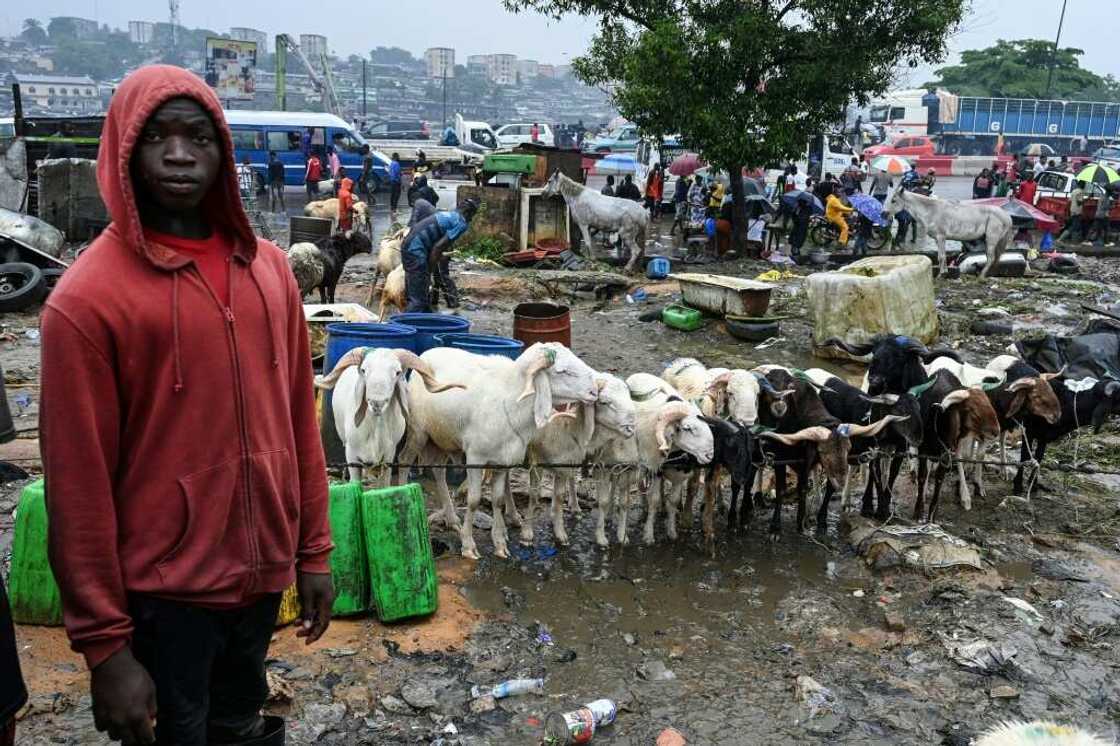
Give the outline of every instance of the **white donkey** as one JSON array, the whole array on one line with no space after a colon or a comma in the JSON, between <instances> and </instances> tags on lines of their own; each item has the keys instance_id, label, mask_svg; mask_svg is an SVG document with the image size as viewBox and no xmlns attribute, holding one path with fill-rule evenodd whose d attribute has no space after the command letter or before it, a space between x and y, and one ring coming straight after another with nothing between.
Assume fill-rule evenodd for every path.
<instances>
[{"instance_id":1,"label":"white donkey","mask_svg":"<svg viewBox=\"0 0 1120 746\"><path fill-rule=\"evenodd\" d=\"M899 185L888 199L883 210L883 216L890 217L905 208L937 243L940 270L943 274L947 269L945 240L950 239L964 241L982 239L986 242L987 262L980 276L985 277L997 262L1014 234L1012 220L1009 214L1000 208L988 205L978 205L938 199L907 191Z\"/></svg>"},{"instance_id":2,"label":"white donkey","mask_svg":"<svg viewBox=\"0 0 1120 746\"><path fill-rule=\"evenodd\" d=\"M649 214L639 203L626 199L610 197L588 188L571 179L559 171L555 171L546 186L544 194L548 198L558 194L564 198L580 230L590 258L595 259L589 228L619 234L632 255L626 267L627 271L633 271L644 254L644 244L649 231Z\"/></svg>"}]
</instances>

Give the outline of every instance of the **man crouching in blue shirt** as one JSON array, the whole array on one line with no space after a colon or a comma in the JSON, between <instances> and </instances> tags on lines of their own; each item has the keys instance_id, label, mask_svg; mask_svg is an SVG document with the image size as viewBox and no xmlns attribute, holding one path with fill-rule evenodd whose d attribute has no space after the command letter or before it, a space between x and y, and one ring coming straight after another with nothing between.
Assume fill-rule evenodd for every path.
<instances>
[{"instance_id":1,"label":"man crouching in blue shirt","mask_svg":"<svg viewBox=\"0 0 1120 746\"><path fill-rule=\"evenodd\" d=\"M406 287L408 302L406 313L426 313L431 311L429 288L431 268L439 267L444 254L449 251L453 243L465 233L478 208L478 202L468 198L457 210L438 212L416 223L405 237L401 257L406 274Z\"/></svg>"}]
</instances>

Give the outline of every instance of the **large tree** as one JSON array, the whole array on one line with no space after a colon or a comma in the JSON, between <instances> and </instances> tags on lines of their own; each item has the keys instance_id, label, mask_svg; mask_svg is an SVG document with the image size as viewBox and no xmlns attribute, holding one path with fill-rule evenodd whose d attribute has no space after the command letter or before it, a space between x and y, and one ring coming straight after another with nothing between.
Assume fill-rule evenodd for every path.
<instances>
[{"instance_id":1,"label":"large tree","mask_svg":"<svg viewBox=\"0 0 1120 746\"><path fill-rule=\"evenodd\" d=\"M939 79L928 84L943 87L958 95L1022 98L1092 99L1119 100L1116 80L1102 77L1080 67L1078 58L1085 53L1077 48L1055 48L1053 42L1033 39L1011 41L999 40L990 48L962 51L960 64L936 70Z\"/></svg>"},{"instance_id":2,"label":"large tree","mask_svg":"<svg viewBox=\"0 0 1120 746\"><path fill-rule=\"evenodd\" d=\"M42 46L48 44L48 36L39 20L32 18L28 18L23 21L22 31L20 35L25 41L34 46Z\"/></svg>"},{"instance_id":3,"label":"large tree","mask_svg":"<svg viewBox=\"0 0 1120 746\"><path fill-rule=\"evenodd\" d=\"M599 17L599 27L588 52L574 61L575 73L588 85L612 87L614 101L621 113L650 135L679 134L687 145L732 174L739 174L743 167L766 167L803 154L810 136L838 123L846 105L854 101L865 105L870 96L886 90L898 65L943 59L947 36L957 27L970 0L645 0L503 0L508 10L534 10L557 18L572 13ZM734 242L741 247L745 239L746 217L741 178L732 178Z\"/></svg>"},{"instance_id":4,"label":"large tree","mask_svg":"<svg viewBox=\"0 0 1120 746\"><path fill-rule=\"evenodd\" d=\"M408 50L398 47L389 47L379 46L370 51L370 58L371 62L379 64L406 65L411 64L417 61Z\"/></svg>"}]
</instances>

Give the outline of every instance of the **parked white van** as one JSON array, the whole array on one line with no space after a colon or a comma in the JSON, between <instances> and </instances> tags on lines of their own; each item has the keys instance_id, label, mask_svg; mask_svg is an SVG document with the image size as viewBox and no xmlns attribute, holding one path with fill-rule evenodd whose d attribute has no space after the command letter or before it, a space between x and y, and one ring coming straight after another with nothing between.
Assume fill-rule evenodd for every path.
<instances>
[{"instance_id":1,"label":"parked white van","mask_svg":"<svg viewBox=\"0 0 1120 746\"><path fill-rule=\"evenodd\" d=\"M521 144L533 143L532 134L533 123L506 124L495 132L499 146L503 148L511 148ZM538 123L539 134L538 139L538 144L555 147L555 136L550 125L543 123Z\"/></svg>"}]
</instances>

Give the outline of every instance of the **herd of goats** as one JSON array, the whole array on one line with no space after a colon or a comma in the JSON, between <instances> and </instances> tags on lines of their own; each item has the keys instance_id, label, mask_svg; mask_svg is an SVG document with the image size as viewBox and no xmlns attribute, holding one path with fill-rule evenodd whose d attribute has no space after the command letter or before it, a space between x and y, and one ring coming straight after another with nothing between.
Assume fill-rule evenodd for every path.
<instances>
[{"instance_id":1,"label":"herd of goats","mask_svg":"<svg viewBox=\"0 0 1120 746\"><path fill-rule=\"evenodd\" d=\"M630 489L635 474L647 501L643 541L652 544L664 486L667 535L676 540L678 516L686 527L692 524L692 503L704 483L703 530L708 551L714 551L716 501L724 473L730 478L729 530L741 529L762 499L762 471L772 467L776 493L769 530L774 537L781 531L782 497L787 493L787 468L796 473L797 527L805 528L807 488L811 472L822 471L826 488L815 520L818 534L826 532L829 500L840 490L845 507L851 463L865 463L869 469L860 513L882 520L890 518L894 484L906 456L918 457L916 519L934 520L943 479L951 468L957 469L962 508L972 507L965 464L976 464L973 482L983 496L982 460L971 456L998 440L1002 454L1008 432L1023 430L1020 461L1013 487L1021 495L1025 476L1037 490L1037 470L1048 444L1087 424L1099 429L1107 417L1120 412L1120 382L1071 382L1061 373L1042 373L1015 356L1002 355L981 368L964 363L953 350L931 349L911 338L886 334L865 345L828 342L870 365L862 389L820 369L801 371L773 365L744 369L708 368L693 358L675 359L659 377L639 372L624 380L592 369L560 343L535 343L516 358L482 356L451 348L436 348L419 355L400 349L358 348L344 355L330 373L315 380L318 387L332 389L332 411L353 480L360 480L369 468L380 467L379 481L400 480L410 464L432 466L443 520L461 533L463 556L479 558L472 532L487 472L492 490L494 554L508 557L505 509L524 543L533 543L533 515L541 493L542 472L552 472L552 526L557 544L565 545L564 506L578 513L574 479L582 466L594 479L598 507L595 534L598 545L607 546L606 515L613 510L619 543L626 544ZM441 465L467 465L467 509L460 523ZM525 517L518 515L508 484L509 468L530 466L530 499ZM934 479L927 512L926 483L931 462Z\"/></svg>"}]
</instances>

